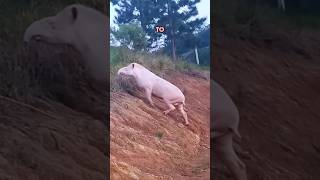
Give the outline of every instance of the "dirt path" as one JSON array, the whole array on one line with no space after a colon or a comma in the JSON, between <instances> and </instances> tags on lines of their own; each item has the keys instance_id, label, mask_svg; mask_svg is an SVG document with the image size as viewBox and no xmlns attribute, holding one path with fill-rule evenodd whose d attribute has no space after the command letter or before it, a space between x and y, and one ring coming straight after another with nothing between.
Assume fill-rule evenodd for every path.
<instances>
[{"instance_id":1,"label":"dirt path","mask_svg":"<svg viewBox=\"0 0 320 180\"><path fill-rule=\"evenodd\" d=\"M185 90L188 115L191 124L187 128L183 124L183 119L178 112L172 112L169 116L165 116L161 113L165 107L163 103L155 98L156 109L151 108L143 101L125 93L115 93L111 95L111 120L110 125L111 133L111 179L186 179L209 179L210 170L209 149L202 147L209 147L209 128L210 112L209 81L202 79L191 77L187 75L176 73L172 73L165 78L177 85L180 88Z\"/></svg>"}]
</instances>

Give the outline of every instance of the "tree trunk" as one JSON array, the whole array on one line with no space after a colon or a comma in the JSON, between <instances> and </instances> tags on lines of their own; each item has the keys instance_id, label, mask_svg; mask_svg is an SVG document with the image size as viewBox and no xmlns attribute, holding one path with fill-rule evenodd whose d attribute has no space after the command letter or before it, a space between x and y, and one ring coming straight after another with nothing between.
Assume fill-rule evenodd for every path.
<instances>
[{"instance_id":1,"label":"tree trunk","mask_svg":"<svg viewBox=\"0 0 320 180\"><path fill-rule=\"evenodd\" d=\"M176 62L177 61L176 56L176 45L174 33L171 35L173 35L172 40L172 53L173 61Z\"/></svg>"},{"instance_id":2,"label":"tree trunk","mask_svg":"<svg viewBox=\"0 0 320 180\"><path fill-rule=\"evenodd\" d=\"M195 50L196 62L198 66L199 64L199 59L198 55L197 46L195 46Z\"/></svg>"},{"instance_id":3,"label":"tree trunk","mask_svg":"<svg viewBox=\"0 0 320 180\"><path fill-rule=\"evenodd\" d=\"M286 9L285 2L285 0L278 0L278 8L279 8L283 11L287 10Z\"/></svg>"},{"instance_id":4,"label":"tree trunk","mask_svg":"<svg viewBox=\"0 0 320 180\"><path fill-rule=\"evenodd\" d=\"M172 53L173 62L176 62L177 61L176 56L176 42L174 28L172 17L172 14L170 2L168 4L169 18L171 19L169 20L171 32L170 31L171 37Z\"/></svg>"}]
</instances>

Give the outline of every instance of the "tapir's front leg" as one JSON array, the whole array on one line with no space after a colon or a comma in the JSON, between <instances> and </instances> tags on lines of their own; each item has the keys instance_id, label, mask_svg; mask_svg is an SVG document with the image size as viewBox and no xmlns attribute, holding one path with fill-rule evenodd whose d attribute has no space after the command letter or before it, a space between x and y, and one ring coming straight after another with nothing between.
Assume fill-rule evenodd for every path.
<instances>
[{"instance_id":1,"label":"tapir's front leg","mask_svg":"<svg viewBox=\"0 0 320 180\"><path fill-rule=\"evenodd\" d=\"M168 100L164 99L164 101L168 108L167 110L163 111L164 115L166 115L170 112L174 110L175 110L174 104L173 106Z\"/></svg>"},{"instance_id":2,"label":"tapir's front leg","mask_svg":"<svg viewBox=\"0 0 320 180\"><path fill-rule=\"evenodd\" d=\"M152 107L156 107L155 106L153 102L151 96L152 98L152 90L148 88L145 88L145 94L147 99Z\"/></svg>"}]
</instances>

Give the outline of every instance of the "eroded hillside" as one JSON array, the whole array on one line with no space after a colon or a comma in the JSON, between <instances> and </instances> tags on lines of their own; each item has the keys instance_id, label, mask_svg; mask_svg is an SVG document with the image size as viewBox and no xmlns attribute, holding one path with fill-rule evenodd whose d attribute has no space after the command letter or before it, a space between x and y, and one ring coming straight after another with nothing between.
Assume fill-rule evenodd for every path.
<instances>
[{"instance_id":1,"label":"eroded hillside","mask_svg":"<svg viewBox=\"0 0 320 180\"><path fill-rule=\"evenodd\" d=\"M308 180L318 179L320 175L320 140L320 98L319 94L320 90L319 82L320 78L320 37L318 33L307 31L300 31L300 35L290 32L269 34L269 38L251 39L240 39L221 35L217 40L213 74L214 79L225 87L226 91L231 95L240 111L240 132L243 137L242 141L235 145L238 152L248 167L248 178L254 180L299 180L303 179ZM214 165L213 172L218 180L228 180L233 178L218 159Z\"/></svg>"},{"instance_id":2,"label":"eroded hillside","mask_svg":"<svg viewBox=\"0 0 320 180\"><path fill-rule=\"evenodd\" d=\"M42 45L33 52L30 48L25 48L16 59L12 58L2 65L0 108L0 180L34 180L38 179L57 180L74 180L105 179L109 152L106 146L108 140L107 115L108 93L103 86L99 86L91 80L82 70L83 65L79 53L72 48L61 47L61 58L58 59L52 55L56 47ZM49 47L53 48L50 52L43 50ZM47 56L39 56L38 51L42 52Z\"/></svg>"},{"instance_id":3,"label":"eroded hillside","mask_svg":"<svg viewBox=\"0 0 320 180\"><path fill-rule=\"evenodd\" d=\"M162 111L167 107L159 100L154 98L157 108L153 108L140 99L123 92L116 92L111 94L110 129L111 179L117 180L134 179L143 179L147 180L156 179L209 179L210 169L209 129L210 111L210 85L209 80L203 79L180 73L169 73L164 77L185 91L187 112L190 122L190 126L184 126L182 116L176 111L172 112L167 116L163 116Z\"/></svg>"}]
</instances>

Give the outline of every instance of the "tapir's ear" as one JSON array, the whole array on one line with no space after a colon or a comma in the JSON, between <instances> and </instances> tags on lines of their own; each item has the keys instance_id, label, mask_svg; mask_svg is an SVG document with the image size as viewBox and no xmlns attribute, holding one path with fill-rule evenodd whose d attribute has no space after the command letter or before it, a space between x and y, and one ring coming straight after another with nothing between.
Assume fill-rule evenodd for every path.
<instances>
[{"instance_id":1,"label":"tapir's ear","mask_svg":"<svg viewBox=\"0 0 320 180\"><path fill-rule=\"evenodd\" d=\"M73 22L77 19L78 13L78 11L76 7L72 7L71 9L72 17L72 22Z\"/></svg>"},{"instance_id":2,"label":"tapir's ear","mask_svg":"<svg viewBox=\"0 0 320 180\"><path fill-rule=\"evenodd\" d=\"M134 63L132 63L132 68L134 68Z\"/></svg>"}]
</instances>

